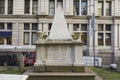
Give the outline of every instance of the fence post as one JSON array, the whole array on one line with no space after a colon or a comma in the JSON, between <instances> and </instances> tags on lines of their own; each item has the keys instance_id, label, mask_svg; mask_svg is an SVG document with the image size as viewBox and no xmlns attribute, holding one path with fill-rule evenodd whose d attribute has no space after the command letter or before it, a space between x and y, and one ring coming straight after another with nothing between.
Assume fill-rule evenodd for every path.
<instances>
[{"instance_id":1,"label":"fence post","mask_svg":"<svg viewBox=\"0 0 120 80\"><path fill-rule=\"evenodd\" d=\"M22 73L24 70L24 57L20 52L19 57L19 71Z\"/></svg>"}]
</instances>

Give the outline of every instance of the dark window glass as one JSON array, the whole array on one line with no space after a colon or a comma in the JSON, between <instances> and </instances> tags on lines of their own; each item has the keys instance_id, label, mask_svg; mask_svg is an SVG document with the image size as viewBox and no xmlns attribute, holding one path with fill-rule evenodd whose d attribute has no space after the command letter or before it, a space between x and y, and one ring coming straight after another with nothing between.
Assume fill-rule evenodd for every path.
<instances>
[{"instance_id":1,"label":"dark window glass","mask_svg":"<svg viewBox=\"0 0 120 80\"><path fill-rule=\"evenodd\" d=\"M5 12L5 0L0 0L0 14L4 14Z\"/></svg>"},{"instance_id":2,"label":"dark window glass","mask_svg":"<svg viewBox=\"0 0 120 80\"><path fill-rule=\"evenodd\" d=\"M12 23L7 23L7 30L12 30Z\"/></svg>"},{"instance_id":3,"label":"dark window glass","mask_svg":"<svg viewBox=\"0 0 120 80\"><path fill-rule=\"evenodd\" d=\"M87 24L81 24L81 31L87 31Z\"/></svg>"},{"instance_id":4,"label":"dark window glass","mask_svg":"<svg viewBox=\"0 0 120 80\"><path fill-rule=\"evenodd\" d=\"M111 24L110 26L109 24L105 26L105 30L107 31L111 31Z\"/></svg>"},{"instance_id":5,"label":"dark window glass","mask_svg":"<svg viewBox=\"0 0 120 80\"><path fill-rule=\"evenodd\" d=\"M0 37L0 45L3 45L4 43L4 38L2 37Z\"/></svg>"},{"instance_id":6,"label":"dark window glass","mask_svg":"<svg viewBox=\"0 0 120 80\"><path fill-rule=\"evenodd\" d=\"M24 7L24 12L25 14L29 14L30 12L30 0L25 0Z\"/></svg>"},{"instance_id":7,"label":"dark window glass","mask_svg":"<svg viewBox=\"0 0 120 80\"><path fill-rule=\"evenodd\" d=\"M12 14L13 12L13 0L8 0L8 14Z\"/></svg>"},{"instance_id":8,"label":"dark window glass","mask_svg":"<svg viewBox=\"0 0 120 80\"><path fill-rule=\"evenodd\" d=\"M79 15L79 0L74 0L74 15Z\"/></svg>"},{"instance_id":9,"label":"dark window glass","mask_svg":"<svg viewBox=\"0 0 120 80\"><path fill-rule=\"evenodd\" d=\"M74 32L75 31L79 30L79 24L74 24L73 27Z\"/></svg>"},{"instance_id":10,"label":"dark window glass","mask_svg":"<svg viewBox=\"0 0 120 80\"><path fill-rule=\"evenodd\" d=\"M38 30L38 24L36 23L32 23L32 30Z\"/></svg>"},{"instance_id":11,"label":"dark window glass","mask_svg":"<svg viewBox=\"0 0 120 80\"><path fill-rule=\"evenodd\" d=\"M98 31L103 31L103 24L98 24Z\"/></svg>"},{"instance_id":12,"label":"dark window glass","mask_svg":"<svg viewBox=\"0 0 120 80\"><path fill-rule=\"evenodd\" d=\"M24 26L24 30L30 30L30 24L29 23L25 23Z\"/></svg>"},{"instance_id":13,"label":"dark window glass","mask_svg":"<svg viewBox=\"0 0 120 80\"><path fill-rule=\"evenodd\" d=\"M0 23L0 29L3 30L5 29L5 27L4 23Z\"/></svg>"},{"instance_id":14,"label":"dark window glass","mask_svg":"<svg viewBox=\"0 0 120 80\"><path fill-rule=\"evenodd\" d=\"M50 0L49 3L49 13L50 15L54 15L55 13L55 1L54 0Z\"/></svg>"},{"instance_id":15,"label":"dark window glass","mask_svg":"<svg viewBox=\"0 0 120 80\"><path fill-rule=\"evenodd\" d=\"M87 33L82 33L81 38L82 42L86 43L85 44L86 46L87 42Z\"/></svg>"},{"instance_id":16,"label":"dark window glass","mask_svg":"<svg viewBox=\"0 0 120 80\"><path fill-rule=\"evenodd\" d=\"M81 5L81 14L83 15L87 15L87 1L83 0L82 0Z\"/></svg>"},{"instance_id":17,"label":"dark window glass","mask_svg":"<svg viewBox=\"0 0 120 80\"><path fill-rule=\"evenodd\" d=\"M48 31L49 30L51 30L52 24L53 23L49 23Z\"/></svg>"},{"instance_id":18,"label":"dark window glass","mask_svg":"<svg viewBox=\"0 0 120 80\"><path fill-rule=\"evenodd\" d=\"M10 45L12 44L12 37L8 37L10 38L7 38L7 44Z\"/></svg>"}]
</instances>

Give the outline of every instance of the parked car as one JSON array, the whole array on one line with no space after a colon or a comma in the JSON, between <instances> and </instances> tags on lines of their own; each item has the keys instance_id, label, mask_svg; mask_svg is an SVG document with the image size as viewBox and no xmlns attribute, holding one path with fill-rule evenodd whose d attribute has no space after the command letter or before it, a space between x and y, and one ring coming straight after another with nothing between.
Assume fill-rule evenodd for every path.
<instances>
[{"instance_id":1,"label":"parked car","mask_svg":"<svg viewBox=\"0 0 120 80\"><path fill-rule=\"evenodd\" d=\"M35 53L33 52L31 52L27 54L24 59L25 66L30 66L34 65L35 61Z\"/></svg>"}]
</instances>

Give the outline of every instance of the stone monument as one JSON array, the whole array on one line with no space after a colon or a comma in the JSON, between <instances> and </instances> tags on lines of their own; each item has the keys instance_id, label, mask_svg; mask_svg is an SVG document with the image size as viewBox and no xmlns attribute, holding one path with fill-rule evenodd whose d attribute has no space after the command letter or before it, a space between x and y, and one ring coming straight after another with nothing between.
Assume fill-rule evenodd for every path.
<instances>
[{"instance_id":1,"label":"stone monument","mask_svg":"<svg viewBox=\"0 0 120 80\"><path fill-rule=\"evenodd\" d=\"M82 59L82 47L83 43L79 40L74 41L69 33L68 28L67 30L67 25L65 20L63 12L61 7L58 7L57 11L56 9L55 17L53 21L52 27L50 33L49 37L45 40L41 40L37 41L36 46L36 61L34 66L36 67L34 69L37 71L77 71L77 67L83 67L84 65Z\"/></svg>"},{"instance_id":2,"label":"stone monument","mask_svg":"<svg viewBox=\"0 0 120 80\"><path fill-rule=\"evenodd\" d=\"M95 80L95 75L93 73L87 72L86 73L82 58L82 46L83 44L79 38L77 39L79 40L73 40L67 28L67 26L61 6L56 9L55 15L52 26L50 33L50 34L46 40L43 40L42 37L43 36L41 32L38 33L40 33L39 38L40 38L36 43L36 61L33 67L33 68L32 72L31 70L25 73L26 74L30 76L28 79L29 80L63 80Z\"/></svg>"}]
</instances>

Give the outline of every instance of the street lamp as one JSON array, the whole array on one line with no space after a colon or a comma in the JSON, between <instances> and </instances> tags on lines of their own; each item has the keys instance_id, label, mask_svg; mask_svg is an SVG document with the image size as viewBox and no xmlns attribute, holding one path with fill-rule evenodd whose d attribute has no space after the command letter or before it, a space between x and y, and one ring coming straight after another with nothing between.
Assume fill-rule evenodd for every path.
<instances>
[{"instance_id":1,"label":"street lamp","mask_svg":"<svg viewBox=\"0 0 120 80\"><path fill-rule=\"evenodd\" d=\"M94 0L93 7L93 12L92 19L92 23L91 27L92 25L93 35L93 51L94 63L94 67L95 65L95 51L96 53L95 48L95 30L96 32L95 27L95 0Z\"/></svg>"}]
</instances>

